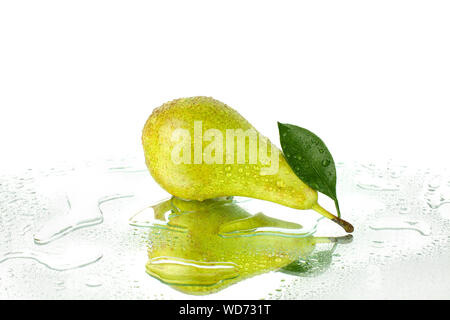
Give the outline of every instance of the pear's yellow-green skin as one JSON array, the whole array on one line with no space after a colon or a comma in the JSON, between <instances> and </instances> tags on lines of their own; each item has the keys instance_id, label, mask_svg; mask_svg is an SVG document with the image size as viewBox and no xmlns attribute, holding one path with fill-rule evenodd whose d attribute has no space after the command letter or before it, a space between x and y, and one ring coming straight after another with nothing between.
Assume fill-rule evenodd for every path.
<instances>
[{"instance_id":1,"label":"pear's yellow-green skin","mask_svg":"<svg viewBox=\"0 0 450 320\"><path fill-rule=\"evenodd\" d=\"M167 210L170 206L172 212L165 223L150 229L148 253L149 259L146 268L149 274L176 289L185 293L199 295L214 293L232 284L253 276L282 268L300 257L305 257L313 251L316 243L315 238L301 233L301 226L293 223L267 217L261 214L252 216L231 200L213 199L201 202L197 201L185 201L177 198L173 198L155 208L155 215L162 217L160 209ZM257 234L256 229L262 227L275 227L280 230L287 229L299 229L292 233L282 233L278 234L265 231Z\"/></svg>"},{"instance_id":2,"label":"pear's yellow-green skin","mask_svg":"<svg viewBox=\"0 0 450 320\"><path fill-rule=\"evenodd\" d=\"M224 164L193 164L177 164L172 161L171 154L174 147L178 142L171 139L174 129L188 129L192 138L192 150L194 150L194 121L202 121L203 132L209 129L219 129L224 137L223 145L225 150L226 129L254 129L252 125L237 112L225 104L212 98L206 97L191 97L171 101L155 109L147 121L143 130L142 139L147 166L152 176L166 191L175 196L185 199L201 201L205 199L228 196L241 196L270 201L298 209L310 209L317 201L317 192L309 187L298 178L289 166L280 150L279 153L279 169L277 173L272 175L261 175L261 168L269 166L261 163L259 156L256 164L250 164L246 155L245 164L226 164L224 158ZM249 146L248 139L246 139L246 154L248 156ZM270 150L277 147L270 143L266 149ZM203 141L203 149L210 143Z\"/></svg>"}]
</instances>

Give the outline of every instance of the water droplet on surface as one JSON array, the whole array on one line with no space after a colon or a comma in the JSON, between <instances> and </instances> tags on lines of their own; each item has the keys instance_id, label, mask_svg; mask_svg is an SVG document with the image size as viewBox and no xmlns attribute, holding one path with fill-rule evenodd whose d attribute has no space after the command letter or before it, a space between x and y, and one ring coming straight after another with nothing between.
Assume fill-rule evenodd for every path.
<instances>
[{"instance_id":1,"label":"water droplet on surface","mask_svg":"<svg viewBox=\"0 0 450 320\"><path fill-rule=\"evenodd\" d=\"M101 278L95 275L91 275L86 278L85 283L86 286L89 287L93 288L102 286L102 283Z\"/></svg>"},{"instance_id":2,"label":"water droplet on surface","mask_svg":"<svg viewBox=\"0 0 450 320\"><path fill-rule=\"evenodd\" d=\"M357 186L362 189L376 191L398 191L399 189L399 185L379 178L370 178L368 179L361 179L359 183L357 183Z\"/></svg>"},{"instance_id":3,"label":"water droplet on surface","mask_svg":"<svg viewBox=\"0 0 450 320\"><path fill-rule=\"evenodd\" d=\"M399 213L402 214L406 214L410 212L410 208L408 207L403 207L405 206L401 207L400 206Z\"/></svg>"},{"instance_id":4,"label":"water droplet on surface","mask_svg":"<svg viewBox=\"0 0 450 320\"><path fill-rule=\"evenodd\" d=\"M277 186L281 188L285 186L285 184L282 180L278 180L276 183Z\"/></svg>"},{"instance_id":5,"label":"water droplet on surface","mask_svg":"<svg viewBox=\"0 0 450 320\"><path fill-rule=\"evenodd\" d=\"M326 159L324 160L323 160L321 164L322 164L322 166L326 167L330 164L330 160Z\"/></svg>"},{"instance_id":6,"label":"water droplet on surface","mask_svg":"<svg viewBox=\"0 0 450 320\"><path fill-rule=\"evenodd\" d=\"M431 209L437 209L441 207L442 205L450 203L450 198L448 199L442 196L442 195L435 194L433 195L428 195L428 197L426 197L426 201L428 205Z\"/></svg>"},{"instance_id":7,"label":"water droplet on surface","mask_svg":"<svg viewBox=\"0 0 450 320\"><path fill-rule=\"evenodd\" d=\"M430 191L434 191L440 187L440 178L439 176L435 176L431 178L431 179L428 183L428 190Z\"/></svg>"},{"instance_id":8,"label":"water droplet on surface","mask_svg":"<svg viewBox=\"0 0 450 320\"><path fill-rule=\"evenodd\" d=\"M384 246L384 241L377 240L373 240L371 246L371 247L378 248L383 248Z\"/></svg>"}]
</instances>

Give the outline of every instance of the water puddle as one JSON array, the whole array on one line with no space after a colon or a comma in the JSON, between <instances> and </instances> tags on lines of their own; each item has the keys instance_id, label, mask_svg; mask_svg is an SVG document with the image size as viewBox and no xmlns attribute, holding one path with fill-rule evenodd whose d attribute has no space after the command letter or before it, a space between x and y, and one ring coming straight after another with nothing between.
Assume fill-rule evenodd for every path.
<instances>
[{"instance_id":1,"label":"water puddle","mask_svg":"<svg viewBox=\"0 0 450 320\"><path fill-rule=\"evenodd\" d=\"M373 230L410 230L415 231L424 236L430 236L432 233L431 226L426 223L421 221L401 219L395 218L391 218L387 219L383 219L371 223L369 227Z\"/></svg>"},{"instance_id":2,"label":"water puddle","mask_svg":"<svg viewBox=\"0 0 450 320\"><path fill-rule=\"evenodd\" d=\"M34 235L34 242L37 244L47 244L68 234L76 230L100 224L103 222L103 213L101 207L104 203L114 200L133 197L133 195L113 195L101 198L93 204L88 201L79 200L78 202L74 202L67 199L68 207L68 211L63 214L56 215L52 220L46 222Z\"/></svg>"},{"instance_id":3,"label":"water puddle","mask_svg":"<svg viewBox=\"0 0 450 320\"><path fill-rule=\"evenodd\" d=\"M91 246L81 246L78 245L61 248L59 250L45 251L44 250L14 251L8 252L0 256L0 263L12 259L30 259L36 261L50 269L57 271L64 271L84 267L100 260L103 256L101 252Z\"/></svg>"}]
</instances>

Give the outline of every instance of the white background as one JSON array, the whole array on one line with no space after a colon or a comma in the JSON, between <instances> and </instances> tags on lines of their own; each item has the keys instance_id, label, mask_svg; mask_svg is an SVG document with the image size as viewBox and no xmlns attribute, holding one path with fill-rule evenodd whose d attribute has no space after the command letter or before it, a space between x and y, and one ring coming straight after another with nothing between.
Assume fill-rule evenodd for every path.
<instances>
[{"instance_id":1,"label":"white background","mask_svg":"<svg viewBox=\"0 0 450 320\"><path fill-rule=\"evenodd\" d=\"M0 167L2 173L18 168L41 166L50 167L62 161L96 160L109 156L141 156L140 131L152 109L171 99L197 95L213 96L238 110L261 132L278 144L277 121L295 124L312 130L326 142L336 161L393 159L397 162L425 166L445 166L450 157L447 110L450 105L450 1L242 1L17 1L0 1Z\"/></svg>"}]
</instances>

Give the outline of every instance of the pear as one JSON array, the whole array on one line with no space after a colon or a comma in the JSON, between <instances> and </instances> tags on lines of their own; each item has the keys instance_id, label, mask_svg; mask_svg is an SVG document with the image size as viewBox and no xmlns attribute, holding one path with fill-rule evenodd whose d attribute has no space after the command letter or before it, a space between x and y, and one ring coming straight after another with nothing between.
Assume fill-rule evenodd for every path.
<instances>
[{"instance_id":1,"label":"pear","mask_svg":"<svg viewBox=\"0 0 450 320\"><path fill-rule=\"evenodd\" d=\"M155 109L148 119L143 129L142 138L146 164L152 176L160 186L173 195L184 199L201 201L206 199L230 196L240 196L266 200L297 209L312 209L342 226L348 233L353 231L352 225L329 212L317 203L318 196L316 191L299 179L288 164L281 151L266 138L257 132L251 124L236 111L222 102L209 97L192 97L173 100ZM228 132L249 133L240 143L232 134L228 140ZM251 139L253 131L257 134L258 140L255 145Z\"/></svg>"},{"instance_id":2,"label":"pear","mask_svg":"<svg viewBox=\"0 0 450 320\"><path fill-rule=\"evenodd\" d=\"M261 214L251 215L231 199L225 198L201 201L189 201L173 198L154 207L155 218L162 220L150 227L148 251L147 273L175 289L188 294L197 295L211 294L250 277L271 271L275 271L296 262L300 258L304 259L313 252L317 243L328 243L337 241L341 238L314 237L304 232L300 225L272 218ZM170 212L162 216L161 212Z\"/></svg>"}]
</instances>

